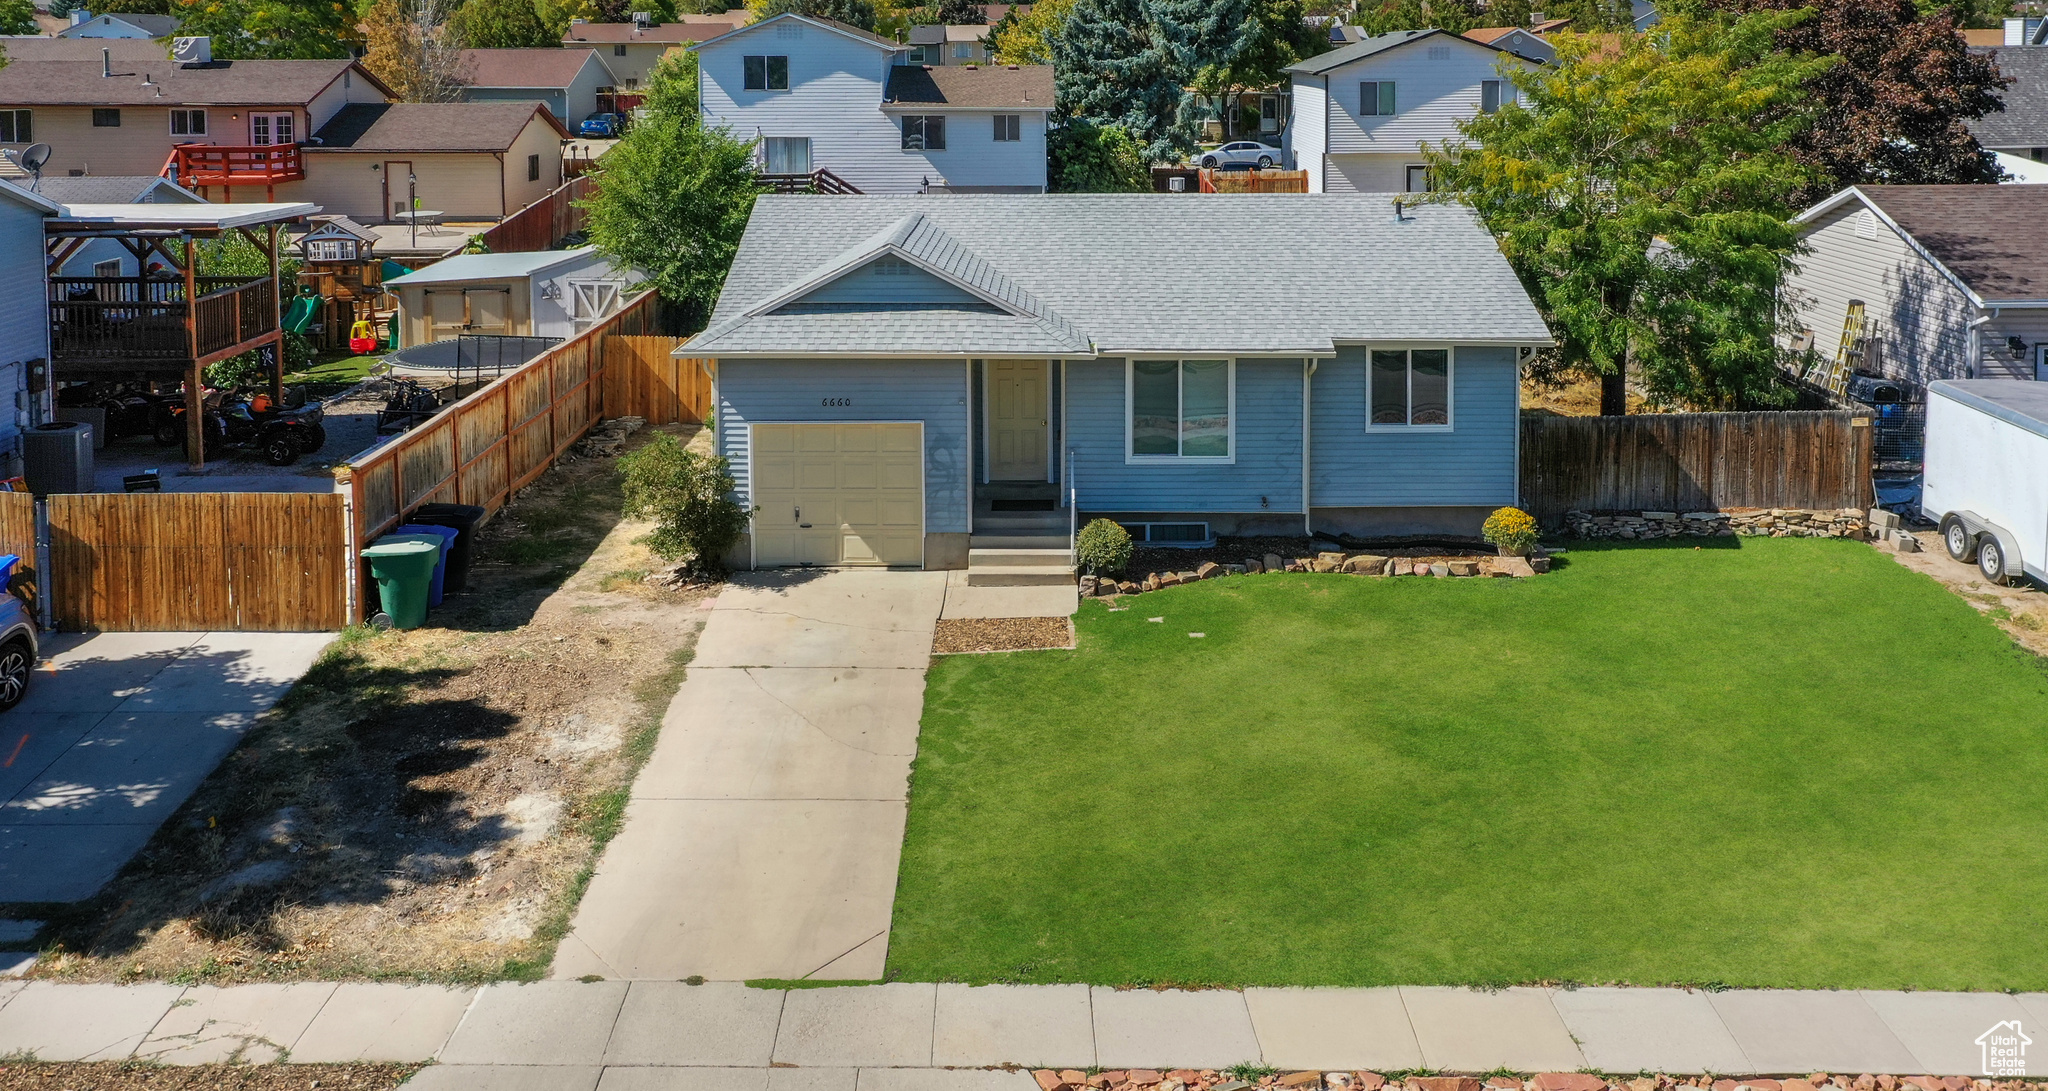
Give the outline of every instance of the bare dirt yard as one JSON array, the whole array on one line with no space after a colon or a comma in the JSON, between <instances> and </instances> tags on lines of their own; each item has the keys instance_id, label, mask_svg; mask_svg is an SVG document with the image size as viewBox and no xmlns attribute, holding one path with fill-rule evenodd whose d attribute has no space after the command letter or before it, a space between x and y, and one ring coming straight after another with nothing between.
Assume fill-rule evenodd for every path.
<instances>
[{"instance_id":1,"label":"bare dirt yard","mask_svg":"<svg viewBox=\"0 0 2048 1091\"><path fill-rule=\"evenodd\" d=\"M622 521L616 458L569 461L546 474L484 528L468 588L412 632L350 629L116 880L91 901L73 906L21 907L51 920L34 976L63 980L215 982L354 978L465 981L542 975L600 849L620 822L629 782L652 747L660 716L678 686L705 613L698 607L711 588L662 589L643 580L658 565L636 541L649 527Z\"/></svg>"},{"instance_id":2,"label":"bare dirt yard","mask_svg":"<svg viewBox=\"0 0 2048 1091\"><path fill-rule=\"evenodd\" d=\"M1995 621L2022 646L2039 656L2048 657L2048 593L2031 583L2023 582L2016 586L1998 586L1985 581L1975 566L1952 560L1945 551L1936 532L1929 530L1915 533L1923 547L1919 553L1900 552L1887 546L1876 547L1893 555L1901 565L1931 577L1949 588Z\"/></svg>"},{"instance_id":3,"label":"bare dirt yard","mask_svg":"<svg viewBox=\"0 0 2048 1091\"><path fill-rule=\"evenodd\" d=\"M336 1065L327 1064L289 1065L216 1064L192 1066L168 1066L126 1062L84 1063L25 1063L0 1063L0 1091L272 1091L386 1091L397 1086L421 1066L382 1064Z\"/></svg>"}]
</instances>

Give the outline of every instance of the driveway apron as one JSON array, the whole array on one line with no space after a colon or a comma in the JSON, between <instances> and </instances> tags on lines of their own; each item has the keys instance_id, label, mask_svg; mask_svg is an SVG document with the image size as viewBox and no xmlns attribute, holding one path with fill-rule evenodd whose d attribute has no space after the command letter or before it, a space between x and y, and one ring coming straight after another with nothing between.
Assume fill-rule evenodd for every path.
<instances>
[{"instance_id":1,"label":"driveway apron","mask_svg":"<svg viewBox=\"0 0 2048 1091\"><path fill-rule=\"evenodd\" d=\"M945 593L945 573L874 570L786 570L739 576L715 601L683 684L666 712L655 752L633 786L624 826L607 848L553 964L553 977L756 979L872 980L882 977L930 644Z\"/></svg>"}]
</instances>

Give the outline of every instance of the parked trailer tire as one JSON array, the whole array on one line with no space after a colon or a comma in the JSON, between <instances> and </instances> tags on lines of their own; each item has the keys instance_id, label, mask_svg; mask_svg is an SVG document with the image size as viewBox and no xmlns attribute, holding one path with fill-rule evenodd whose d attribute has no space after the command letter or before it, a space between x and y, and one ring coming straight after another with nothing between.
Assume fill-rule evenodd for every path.
<instances>
[{"instance_id":1,"label":"parked trailer tire","mask_svg":"<svg viewBox=\"0 0 2048 1091\"><path fill-rule=\"evenodd\" d=\"M1975 558L1977 551L1977 538L1958 517L1951 515L1944 520L1941 530L1944 544L1951 558L1959 562L1968 563Z\"/></svg>"},{"instance_id":2,"label":"parked trailer tire","mask_svg":"<svg viewBox=\"0 0 2048 1091\"><path fill-rule=\"evenodd\" d=\"M2008 582L2003 548L1994 534L1984 534L1977 545L1977 564L1981 574L1994 585L2002 585Z\"/></svg>"}]
</instances>

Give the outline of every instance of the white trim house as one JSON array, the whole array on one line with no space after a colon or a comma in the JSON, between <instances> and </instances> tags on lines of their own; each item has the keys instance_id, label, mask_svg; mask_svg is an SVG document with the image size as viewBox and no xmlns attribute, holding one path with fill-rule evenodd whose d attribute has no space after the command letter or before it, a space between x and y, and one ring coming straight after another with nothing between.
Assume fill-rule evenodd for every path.
<instances>
[{"instance_id":1,"label":"white trim house","mask_svg":"<svg viewBox=\"0 0 2048 1091\"><path fill-rule=\"evenodd\" d=\"M1474 534L1490 510L1516 501L1520 361L1551 338L1528 296L1471 210L1449 205L1399 209L1384 195L1245 195L1208 203L1147 194L829 198L764 195L757 202L710 324L677 353L710 361L717 441L753 519L736 564L864 564L964 568L973 554L1039 541L1064 551L1069 518L1113 517L1160 541L1255 533ZM1184 257L1252 237L1301 258L1246 280L1233 267L1190 265Z\"/></svg>"},{"instance_id":2,"label":"white trim house","mask_svg":"<svg viewBox=\"0 0 2048 1091\"><path fill-rule=\"evenodd\" d=\"M1458 124L1515 102L1516 90L1506 76L1510 66L1534 67L1541 62L1501 47L1434 29L1374 35L1289 67L1293 105L1286 141L1290 164L1308 173L1309 192L1421 192L1429 188L1421 145L1461 141Z\"/></svg>"},{"instance_id":3,"label":"white trim house","mask_svg":"<svg viewBox=\"0 0 2048 1091\"><path fill-rule=\"evenodd\" d=\"M908 47L828 19L783 14L692 45L699 58L699 89L703 123L758 142L756 153L765 173L787 175L827 170L863 193L1042 193L1046 187L1046 122L1052 107L1053 80L1050 67L981 65L934 67L907 64Z\"/></svg>"}]
</instances>

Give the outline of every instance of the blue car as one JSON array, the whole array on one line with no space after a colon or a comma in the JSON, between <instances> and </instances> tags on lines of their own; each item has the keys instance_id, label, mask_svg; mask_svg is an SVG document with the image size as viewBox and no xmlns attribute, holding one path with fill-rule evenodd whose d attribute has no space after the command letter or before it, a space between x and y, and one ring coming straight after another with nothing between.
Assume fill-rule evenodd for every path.
<instances>
[{"instance_id":1,"label":"blue car","mask_svg":"<svg viewBox=\"0 0 2048 1091\"><path fill-rule=\"evenodd\" d=\"M0 712L17 706L26 695L33 667L38 657L37 629L33 617L21 599L5 590L0 590ZM0 589L5 589L11 582L20 561L19 555L0 555Z\"/></svg>"},{"instance_id":2,"label":"blue car","mask_svg":"<svg viewBox=\"0 0 2048 1091\"><path fill-rule=\"evenodd\" d=\"M616 113L595 113L580 123L579 135L586 137L612 138L619 136L623 128L623 116Z\"/></svg>"}]
</instances>

